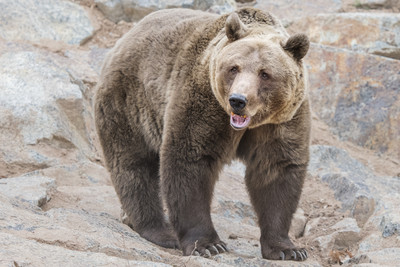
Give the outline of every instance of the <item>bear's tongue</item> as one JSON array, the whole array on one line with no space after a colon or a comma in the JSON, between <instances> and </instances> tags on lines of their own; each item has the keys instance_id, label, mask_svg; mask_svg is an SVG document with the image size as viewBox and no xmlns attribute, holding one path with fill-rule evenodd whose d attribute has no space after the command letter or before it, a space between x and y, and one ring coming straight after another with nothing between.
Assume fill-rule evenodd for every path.
<instances>
[{"instance_id":1,"label":"bear's tongue","mask_svg":"<svg viewBox=\"0 0 400 267\"><path fill-rule=\"evenodd\" d=\"M232 127L237 128L235 129L240 129L244 128L248 125L250 121L250 117L246 116L247 115L242 116L232 113L231 112L230 122Z\"/></svg>"}]
</instances>

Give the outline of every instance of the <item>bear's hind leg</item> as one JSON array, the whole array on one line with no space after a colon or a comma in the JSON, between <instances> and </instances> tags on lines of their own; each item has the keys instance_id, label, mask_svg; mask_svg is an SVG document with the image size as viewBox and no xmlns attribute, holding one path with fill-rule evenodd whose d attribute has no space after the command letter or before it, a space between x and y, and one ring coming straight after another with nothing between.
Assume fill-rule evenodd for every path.
<instances>
[{"instance_id":1,"label":"bear's hind leg","mask_svg":"<svg viewBox=\"0 0 400 267\"><path fill-rule=\"evenodd\" d=\"M131 162L130 166L119 166L117 173L112 172L114 184L120 198L122 204L122 208L127 215L130 226L144 238L158 245L169 248L178 248L179 246L175 235L169 224L165 221L159 191L159 178L158 171L159 167L158 157L153 156L153 159L147 158L138 159L136 156L131 156L136 158Z\"/></svg>"},{"instance_id":2,"label":"bear's hind leg","mask_svg":"<svg viewBox=\"0 0 400 267\"><path fill-rule=\"evenodd\" d=\"M165 221L160 193L159 162L159 155L148 148L140 130L131 128L124 114L117 109L112 107L112 100L108 103L100 102L96 103L96 119L98 134L104 151L105 161L110 172L112 181L122 206L123 211L127 214L129 225L144 238L158 245L169 248L178 248L179 244L175 235L169 224Z\"/></svg>"}]
</instances>

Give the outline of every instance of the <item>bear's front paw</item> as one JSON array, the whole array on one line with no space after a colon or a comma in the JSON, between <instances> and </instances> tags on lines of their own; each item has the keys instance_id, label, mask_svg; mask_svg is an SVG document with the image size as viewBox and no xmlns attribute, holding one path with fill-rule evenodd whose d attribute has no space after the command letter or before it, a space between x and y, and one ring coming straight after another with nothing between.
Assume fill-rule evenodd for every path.
<instances>
[{"instance_id":1,"label":"bear's front paw","mask_svg":"<svg viewBox=\"0 0 400 267\"><path fill-rule=\"evenodd\" d=\"M263 258L274 260L288 260L303 261L307 259L308 258L308 254L306 249L304 248L296 248L284 249L278 248L274 248L266 251L264 252L263 250Z\"/></svg>"},{"instance_id":2,"label":"bear's front paw","mask_svg":"<svg viewBox=\"0 0 400 267\"><path fill-rule=\"evenodd\" d=\"M215 255L226 252L228 251L227 247L225 243L219 240L215 242L205 242L207 243L202 242L200 243L197 239L194 243L190 244L183 248L183 252L185 256L191 255L196 256L201 256L207 258L212 257L210 256Z\"/></svg>"}]
</instances>

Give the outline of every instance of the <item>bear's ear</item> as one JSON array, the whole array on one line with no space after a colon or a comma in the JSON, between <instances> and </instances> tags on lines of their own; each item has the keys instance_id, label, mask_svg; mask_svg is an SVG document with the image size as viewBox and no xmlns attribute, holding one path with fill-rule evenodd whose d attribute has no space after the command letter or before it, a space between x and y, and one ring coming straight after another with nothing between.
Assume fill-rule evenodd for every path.
<instances>
[{"instance_id":1,"label":"bear's ear","mask_svg":"<svg viewBox=\"0 0 400 267\"><path fill-rule=\"evenodd\" d=\"M239 39L245 36L247 29L247 27L242 23L237 14L238 13L232 12L228 17L226 21L225 28L226 34L228 38L230 41L234 41Z\"/></svg>"},{"instance_id":2,"label":"bear's ear","mask_svg":"<svg viewBox=\"0 0 400 267\"><path fill-rule=\"evenodd\" d=\"M295 34L289 38L283 48L294 56L295 59L300 60L305 56L308 51L310 44L310 42L308 38L305 34Z\"/></svg>"}]
</instances>

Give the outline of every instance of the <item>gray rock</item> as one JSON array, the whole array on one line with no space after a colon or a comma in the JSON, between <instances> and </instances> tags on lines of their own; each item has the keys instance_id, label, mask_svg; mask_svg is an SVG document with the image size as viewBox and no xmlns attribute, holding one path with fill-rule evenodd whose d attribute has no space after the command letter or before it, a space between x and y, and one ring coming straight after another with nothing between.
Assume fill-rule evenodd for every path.
<instances>
[{"instance_id":1,"label":"gray rock","mask_svg":"<svg viewBox=\"0 0 400 267\"><path fill-rule=\"evenodd\" d=\"M378 152L390 155L396 159L400 159L400 128L398 124L400 120L400 95L398 91L400 80L400 61L361 53L357 53L342 49L313 44L305 59L309 73L309 85L312 108L316 115L328 125L331 132L339 137L343 141L349 141L355 144Z\"/></svg>"},{"instance_id":2,"label":"gray rock","mask_svg":"<svg viewBox=\"0 0 400 267\"><path fill-rule=\"evenodd\" d=\"M371 189L373 186L376 190L376 193L374 193L374 198L378 200L378 203L375 214L371 217L369 221L375 228L379 230L383 238L394 236L400 237L400 214L398 211L398 206L400 202L400 196L398 193L400 189L400 181L398 178L386 177L377 177L377 179L369 181Z\"/></svg>"},{"instance_id":3,"label":"gray rock","mask_svg":"<svg viewBox=\"0 0 400 267\"><path fill-rule=\"evenodd\" d=\"M229 175L233 178L237 177L244 178L246 169L246 166L242 163L239 161L234 161L229 165L224 166L223 172L228 175Z\"/></svg>"},{"instance_id":4,"label":"gray rock","mask_svg":"<svg viewBox=\"0 0 400 267\"><path fill-rule=\"evenodd\" d=\"M231 12L236 9L236 4L234 0L154 0L150 1L138 0L94 0L97 6L107 18L116 23L121 20L130 21L137 21L152 12L163 9L170 8L188 8L206 11L208 10L214 13L218 13L219 14Z\"/></svg>"},{"instance_id":5,"label":"gray rock","mask_svg":"<svg viewBox=\"0 0 400 267\"><path fill-rule=\"evenodd\" d=\"M78 65L74 68L76 73L83 76L78 78L91 83L97 82L97 75L99 75L101 70L102 64L104 60L107 53L110 49L101 48L93 47L89 51L81 50L69 50L64 53L64 56L74 61L79 60L80 62L84 62L87 64L80 64L83 68L78 70ZM92 71L92 70L97 74L95 78ZM90 69L87 68L90 67Z\"/></svg>"},{"instance_id":6,"label":"gray rock","mask_svg":"<svg viewBox=\"0 0 400 267\"><path fill-rule=\"evenodd\" d=\"M353 158L350 157L346 151L333 147L316 145L318 146L311 146L311 158L309 166L309 171L312 175L320 177L324 181L328 183L335 193L335 198L342 202L342 208L345 210L351 210L353 215L363 214L367 216L367 218L363 217L361 219L363 224L374 211L374 207L375 205L369 188L364 181L368 178L373 178L375 175L362 164Z\"/></svg>"},{"instance_id":7,"label":"gray rock","mask_svg":"<svg viewBox=\"0 0 400 267\"><path fill-rule=\"evenodd\" d=\"M304 214L304 210L303 210L300 208L298 208L293 216L291 224L290 232L288 232L296 238L303 236L305 230L307 219L305 215Z\"/></svg>"},{"instance_id":8,"label":"gray rock","mask_svg":"<svg viewBox=\"0 0 400 267\"><path fill-rule=\"evenodd\" d=\"M359 227L363 227L375 210L375 201L372 197L365 195L358 195L353 204L353 206L351 212L352 216L357 220Z\"/></svg>"},{"instance_id":9,"label":"gray rock","mask_svg":"<svg viewBox=\"0 0 400 267\"><path fill-rule=\"evenodd\" d=\"M0 249L0 259L7 259L6 263L22 266L26 265L41 266L122 266L127 265L138 266L239 266L321 266L313 260L305 262L290 262L278 263L261 259L259 246L254 246L246 240L242 241L242 245L246 248L244 256L234 249L229 253L215 256L209 259L205 259L201 257L181 257L179 252L158 247L147 241L123 224L111 214L104 212L89 211L78 206L71 208L53 208L46 212L37 209L17 199L10 199L0 193L0 201L2 208L0 212L0 246L6 249ZM95 203L95 199L89 199L87 195L80 195L89 201ZM236 247L231 244L227 244L231 249ZM243 225L234 226L229 225L229 229Z\"/></svg>"},{"instance_id":10,"label":"gray rock","mask_svg":"<svg viewBox=\"0 0 400 267\"><path fill-rule=\"evenodd\" d=\"M4 0L0 0L0 37L9 41L18 41L22 40L34 43L39 43L48 40L54 40L76 45L83 43L91 37L94 31L93 27L86 11L80 6L69 1L47 0L16 0L12 1Z\"/></svg>"},{"instance_id":11,"label":"gray rock","mask_svg":"<svg viewBox=\"0 0 400 267\"><path fill-rule=\"evenodd\" d=\"M262 259L260 257L248 259L245 256L241 257L231 257L227 258L222 255L218 255L214 257L214 260L221 264L221 263L225 263L225 266L251 267L259 267L257 266L264 267L321 267L320 264L310 259L304 262L286 261L270 261Z\"/></svg>"},{"instance_id":12,"label":"gray rock","mask_svg":"<svg viewBox=\"0 0 400 267\"><path fill-rule=\"evenodd\" d=\"M320 223L321 219L321 217L316 217L318 218L313 218L306 222L306 224L304 230L303 236L308 237L310 236L315 229L317 229Z\"/></svg>"},{"instance_id":13,"label":"gray rock","mask_svg":"<svg viewBox=\"0 0 400 267\"><path fill-rule=\"evenodd\" d=\"M244 175L245 167L241 162L235 161L231 165L225 166L223 173L220 175L218 183L216 185L213 203L213 212L217 215L239 223L248 224L252 226L257 226L257 218L249 199L244 182ZM231 192L228 194L225 192Z\"/></svg>"},{"instance_id":14,"label":"gray rock","mask_svg":"<svg viewBox=\"0 0 400 267\"><path fill-rule=\"evenodd\" d=\"M111 256L119 257L118 261L125 260L161 261L162 251L154 251L151 244L143 241L139 236L107 213L90 212L79 209L54 208L47 212L35 210L16 199L8 199L0 193L0 201L2 205L0 225L1 233L33 241L26 248L26 253L19 253L20 257L7 257L10 252L16 253L17 243L21 249L26 242L20 239L13 244L4 243L5 250L0 249L0 258L5 259L10 258L16 261L29 262L33 265L58 266L61 262L68 263L70 258L76 257L77 266L85 266L93 258L97 255L101 258ZM40 260L47 260L46 264L34 263ZM94 266L98 265L94 259L93 264L87 266ZM51 247L43 247L43 243L48 245ZM1 242L8 240L0 238ZM79 260L85 262L80 265ZM74 253L81 250L83 253Z\"/></svg>"},{"instance_id":15,"label":"gray rock","mask_svg":"<svg viewBox=\"0 0 400 267\"><path fill-rule=\"evenodd\" d=\"M328 255L329 251L331 251L333 246L334 238L333 234L329 234L331 235L319 236L313 240L315 245L316 243L318 248L319 246L320 251L322 251L323 255Z\"/></svg>"},{"instance_id":16,"label":"gray rock","mask_svg":"<svg viewBox=\"0 0 400 267\"><path fill-rule=\"evenodd\" d=\"M224 217L239 221L246 220L246 223L255 226L257 225L257 218L254 211L252 206L249 204L238 201L224 200L226 201L222 200L218 202L219 206L216 211L220 213Z\"/></svg>"},{"instance_id":17,"label":"gray rock","mask_svg":"<svg viewBox=\"0 0 400 267\"><path fill-rule=\"evenodd\" d=\"M363 239L361 243L360 241L358 252L359 250L359 253L364 253L370 251L374 251L378 250L383 247L384 238L383 240L382 235L383 234L377 233L379 232L375 232L371 234Z\"/></svg>"},{"instance_id":18,"label":"gray rock","mask_svg":"<svg viewBox=\"0 0 400 267\"><path fill-rule=\"evenodd\" d=\"M355 2L355 6L358 8L367 9L377 9L386 8L390 9L395 8L400 8L400 2L396 0L359 0Z\"/></svg>"},{"instance_id":19,"label":"gray rock","mask_svg":"<svg viewBox=\"0 0 400 267\"><path fill-rule=\"evenodd\" d=\"M105 16L110 20L116 23L122 20L129 21L130 21L130 19L126 13L125 15L125 11L121 0L96 0L94 1L96 5Z\"/></svg>"},{"instance_id":20,"label":"gray rock","mask_svg":"<svg viewBox=\"0 0 400 267\"><path fill-rule=\"evenodd\" d=\"M217 14L224 14L233 12L236 8L236 2L233 0L195 0L192 8L195 9L206 11Z\"/></svg>"},{"instance_id":21,"label":"gray rock","mask_svg":"<svg viewBox=\"0 0 400 267\"><path fill-rule=\"evenodd\" d=\"M332 226L331 229L335 230L334 237L335 235L334 246L334 247L342 249L345 249L351 247L361 240L360 229L357 224L356 220L352 218L346 218Z\"/></svg>"},{"instance_id":22,"label":"gray rock","mask_svg":"<svg viewBox=\"0 0 400 267\"><path fill-rule=\"evenodd\" d=\"M380 226L382 233L382 235L384 238L389 237L396 234L399 235L400 235L400 217L397 213L396 215L397 219L394 223L392 216L383 216L381 221Z\"/></svg>"},{"instance_id":23,"label":"gray rock","mask_svg":"<svg viewBox=\"0 0 400 267\"><path fill-rule=\"evenodd\" d=\"M133 260L121 258L101 252L80 251L74 250L60 246L49 245L44 242L27 239L17 236L5 233L0 233L0 246L7 249L0 249L0 255L2 266L76 266L147 266L166 267L171 265L158 262L142 261Z\"/></svg>"},{"instance_id":24,"label":"gray rock","mask_svg":"<svg viewBox=\"0 0 400 267\"><path fill-rule=\"evenodd\" d=\"M48 177L42 176L24 176L20 177L10 178L5 178L0 180L0 192L6 196L12 198L16 198L40 207L49 201L51 196L51 191L55 189L55 180Z\"/></svg>"},{"instance_id":25,"label":"gray rock","mask_svg":"<svg viewBox=\"0 0 400 267\"><path fill-rule=\"evenodd\" d=\"M84 187L93 186L112 186L108 171L102 165L98 164L88 161L83 160L79 162L66 165L58 165L51 167L37 170L23 175L26 176L30 176L37 175L51 177L55 179L58 187L67 186L80 186Z\"/></svg>"},{"instance_id":26,"label":"gray rock","mask_svg":"<svg viewBox=\"0 0 400 267\"><path fill-rule=\"evenodd\" d=\"M254 7L267 11L272 13L284 21L292 21L298 18L312 16L320 13L324 13L337 12L342 6L342 0L314 0L310 1L304 0L283 0L279 1L269 0L264 0L262 1L258 1Z\"/></svg>"},{"instance_id":27,"label":"gray rock","mask_svg":"<svg viewBox=\"0 0 400 267\"><path fill-rule=\"evenodd\" d=\"M120 212L120 205L119 200L112 185L108 172L103 166L87 161L83 161L78 164L60 165L32 172L24 175L23 177L40 176L52 177L56 181L57 187L51 195L52 199L44 208L48 210L59 207L61 202L63 208L68 208L73 209L79 207L84 210L89 210L93 212L103 213L107 213L118 219Z\"/></svg>"},{"instance_id":28,"label":"gray rock","mask_svg":"<svg viewBox=\"0 0 400 267\"><path fill-rule=\"evenodd\" d=\"M372 8L374 9L379 8L383 8L383 7L385 4L385 2L390 2L386 0L358 0L355 4L354 2L355 7L360 8Z\"/></svg>"},{"instance_id":29,"label":"gray rock","mask_svg":"<svg viewBox=\"0 0 400 267\"><path fill-rule=\"evenodd\" d=\"M343 266L355 266L359 267L363 266L367 266L371 267L375 266L377 267L382 265L372 264L372 260L366 255L364 254L360 254L362 255L358 255L346 260L343 262ZM368 265L363 265L366 264Z\"/></svg>"},{"instance_id":30,"label":"gray rock","mask_svg":"<svg viewBox=\"0 0 400 267\"><path fill-rule=\"evenodd\" d=\"M57 259L75 257L70 263L79 266L92 266L88 261L97 255L99 259L93 263L109 265L119 265L121 259L134 264L141 264L149 261L181 266L277 266L275 262L262 259L258 240L260 234L258 226L254 222L255 218L248 199L242 176L234 174L233 170L240 169L240 165L233 165L229 174L223 172L221 178L216 187L217 192L213 202L212 218L222 239L227 242L230 252L207 259L199 257L181 257L179 252L160 248L143 239L119 220L120 206L107 172L102 166L85 161L69 165L61 165L35 171L25 175L21 178L29 178L41 175L54 178L57 186L52 195L51 201L44 206L44 211L16 198L7 197L0 192L0 230L16 243L3 242L6 237L0 236L0 244L10 245L10 249L6 253L0 249L0 258L11 258L19 264L43 265L41 259L46 256L47 265L59 265ZM310 260L304 263L295 263L287 262L280 266L320 266L317 262ZM23 254L17 257L9 257L16 254L17 243L24 247ZM236 234L236 240L227 238L232 233ZM226 216L226 209L230 209L233 204L233 210ZM58 256L47 257L48 252ZM30 251L35 251L37 255L30 255Z\"/></svg>"},{"instance_id":31,"label":"gray rock","mask_svg":"<svg viewBox=\"0 0 400 267\"><path fill-rule=\"evenodd\" d=\"M397 59L400 59L400 14L392 13L341 13L337 14L320 14L301 19L296 21L291 25L290 30L294 32L303 32L307 34L312 42L337 47L384 56ZM346 27L345 31L341 30Z\"/></svg>"},{"instance_id":32,"label":"gray rock","mask_svg":"<svg viewBox=\"0 0 400 267\"><path fill-rule=\"evenodd\" d=\"M94 123L92 118L91 103L85 98L89 96L84 80L93 80L97 75L91 68L81 62L67 59L61 56L30 47L21 47L10 43L6 51L0 51L0 120L0 127L7 130L0 131L0 145L2 152L0 156L0 167L4 166L0 172L0 177L14 175L36 169L87 158L92 159L96 157L93 142L93 135Z\"/></svg>"},{"instance_id":33,"label":"gray rock","mask_svg":"<svg viewBox=\"0 0 400 267\"><path fill-rule=\"evenodd\" d=\"M21 121L21 131L24 143L28 145L35 145L39 140L48 139L60 131L61 126L58 120L61 116L60 112L53 110L49 106L58 102L65 113L76 109L82 112L82 90L79 85L72 82L68 71L59 69L55 62L39 53L22 51L17 53L7 53L2 55L0 59L1 66L8 66L1 69L2 90L1 104L2 108L9 109L14 116ZM71 117L75 117L79 114L63 114L66 118ZM76 128L80 129L83 122L76 121L77 126ZM57 116L50 116L53 112L58 112ZM60 136L60 142L64 141Z\"/></svg>"},{"instance_id":34,"label":"gray rock","mask_svg":"<svg viewBox=\"0 0 400 267\"><path fill-rule=\"evenodd\" d=\"M345 218L334 225L330 228L336 231L347 232L353 232L358 233L360 232L360 228L359 228L355 219L351 218Z\"/></svg>"},{"instance_id":35,"label":"gray rock","mask_svg":"<svg viewBox=\"0 0 400 267\"><path fill-rule=\"evenodd\" d=\"M400 189L400 180L395 177L376 176L370 169L358 161L351 157L343 150L334 147L324 146L311 146L311 158L309 168L309 172L313 175L319 177L328 183L335 193L335 197L342 202L343 208L350 210L352 216L356 219L359 226L363 226L369 220L375 228L380 230L384 236L397 235L400 223L400 216L398 213L398 203L400 203L400 196L398 193ZM332 175L333 169L336 174Z\"/></svg>"},{"instance_id":36,"label":"gray rock","mask_svg":"<svg viewBox=\"0 0 400 267\"><path fill-rule=\"evenodd\" d=\"M364 254L371 260L372 263L379 265L377 266L398 266L398 265L400 261L400 248L398 247L394 247L392 248L387 248L375 251L372 251Z\"/></svg>"},{"instance_id":37,"label":"gray rock","mask_svg":"<svg viewBox=\"0 0 400 267\"><path fill-rule=\"evenodd\" d=\"M331 227L328 231L332 233L324 236L319 236L314 240L322 250L325 255L329 255L329 252L333 250L333 249L337 250L341 250L346 249L353 246L361 240L360 229L357 225L356 219L351 218L346 218Z\"/></svg>"}]
</instances>

